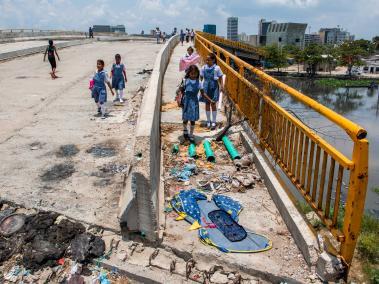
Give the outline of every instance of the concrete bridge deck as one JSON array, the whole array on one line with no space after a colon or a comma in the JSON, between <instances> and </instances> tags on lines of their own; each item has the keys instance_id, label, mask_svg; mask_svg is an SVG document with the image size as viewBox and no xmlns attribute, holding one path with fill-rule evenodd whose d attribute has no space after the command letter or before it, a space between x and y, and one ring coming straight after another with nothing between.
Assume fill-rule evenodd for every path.
<instances>
[{"instance_id":1,"label":"concrete bridge deck","mask_svg":"<svg viewBox=\"0 0 379 284\"><path fill-rule=\"evenodd\" d=\"M57 61L59 79L53 80L49 76L50 68L49 62L42 62L43 56L39 54L0 63L0 149L1 161L0 198L30 207L56 211L76 219L110 228L118 231L120 227L117 217L118 200L122 186L122 173L130 162L133 148L135 126L142 94L136 92L141 86L145 86L149 78L148 74L136 74L144 69L151 69L155 58L161 46L150 42L96 42L88 44L64 49L59 52L62 61ZM108 92L108 102L109 118L102 120L95 116L97 109L88 89L89 80L96 68L96 60L100 58L104 59L108 71L116 53L120 53L127 68L128 82L126 86L126 102L122 105L112 105L112 95ZM80 151L76 154L59 153L60 147L71 144Z\"/></svg>"},{"instance_id":2,"label":"concrete bridge deck","mask_svg":"<svg viewBox=\"0 0 379 284\"><path fill-rule=\"evenodd\" d=\"M179 143L182 131L180 110L173 104L176 89L184 73L178 73L179 58L184 55L188 45L175 47L167 67L162 66L170 53L166 44L164 53L158 53L162 46L151 42L95 42L89 44L65 49L60 52L62 61L58 63L58 80L49 79L49 64L43 62L40 54L5 62L0 64L0 91L2 98L0 105L0 154L2 158L0 188L0 198L30 208L55 211L77 220L101 226L113 231L120 231L120 225L118 217L121 192L125 190L125 180L130 164L137 165L142 160L142 166L154 165L161 153L163 157L162 177L167 177L173 165L185 156L186 146L181 146L182 154L174 158L169 154L172 144ZM234 191L223 193L240 201L244 207L240 217L240 223L254 232L265 235L273 241L273 248L269 251L253 254L226 254L199 243L196 231L188 231L188 223L175 221L174 212L159 219L162 231L159 248L153 243L130 253L133 242L123 241L110 259L101 261L105 265L138 274L161 283L178 283L185 277L186 263L193 258L197 262L191 279L198 283L202 278L196 277L221 265L224 280L228 274L242 273L246 283L261 283L286 281L290 283L317 283L314 271L309 268L305 259L286 223L285 217L281 216L265 183L257 181L254 187L242 192ZM127 68L128 81L125 104L112 104L110 93L108 106L109 116L104 121L94 115L97 109L89 96L88 81L93 73L98 58L104 59L108 71L115 53L120 53ZM222 144L216 146L220 162L213 165L199 162L200 170L211 168L215 174L238 175ZM252 151L243 141L248 136L243 127L233 127L230 133L241 154L246 154ZM219 129L210 133L198 124L195 131L197 143L215 135L225 123L225 115L221 112L218 117ZM167 201L183 184L165 182L156 194ZM143 123L150 145L143 145L147 150L135 157L139 136L137 123ZM168 282L158 275L170 274L173 262L177 263L174 275L182 276ZM156 168L145 170L147 178L160 180ZM185 187L197 187L196 180L211 178L202 172ZM154 218L144 211L134 215L137 223L144 220L139 218ZM159 133L159 118L149 131L149 122L157 117L161 118L161 133ZM153 212L162 215L165 204L159 204ZM154 101L162 83L162 101ZM249 171L259 179L258 167L253 166ZM149 75L141 71L155 67L149 82ZM151 205L155 194L142 201ZM143 110L149 110L148 117L141 117ZM205 119L204 109L201 105L201 120ZM156 186L150 180L142 186ZM159 106L167 108L159 116ZM115 238L122 239L120 234L110 234ZM149 86L144 95L141 87ZM143 246L141 241L137 246Z\"/></svg>"}]
</instances>

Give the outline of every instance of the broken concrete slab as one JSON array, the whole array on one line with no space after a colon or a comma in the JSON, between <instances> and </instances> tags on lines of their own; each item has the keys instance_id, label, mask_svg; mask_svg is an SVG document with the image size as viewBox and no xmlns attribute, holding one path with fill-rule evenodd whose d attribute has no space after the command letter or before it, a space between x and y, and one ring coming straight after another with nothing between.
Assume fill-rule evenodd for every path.
<instances>
[{"instance_id":1,"label":"broken concrete slab","mask_svg":"<svg viewBox=\"0 0 379 284\"><path fill-rule=\"evenodd\" d=\"M345 268L340 259L332 255L331 255L324 251L325 252L322 252L316 264L316 273L319 278L323 281L330 282L337 282L343 277L345 272Z\"/></svg>"},{"instance_id":2,"label":"broken concrete slab","mask_svg":"<svg viewBox=\"0 0 379 284\"><path fill-rule=\"evenodd\" d=\"M158 196L158 192L160 184L160 112L159 113L160 106L163 77L169 61L172 50L179 41L178 36L173 36L165 45L158 54L141 106L140 113L136 128L136 136L134 153L136 157L127 184L128 188L124 188L119 205L120 210L118 215L121 223L124 223L129 230L136 229L142 233L151 241L156 241L159 236ZM131 225L127 223L134 219Z\"/></svg>"}]
</instances>

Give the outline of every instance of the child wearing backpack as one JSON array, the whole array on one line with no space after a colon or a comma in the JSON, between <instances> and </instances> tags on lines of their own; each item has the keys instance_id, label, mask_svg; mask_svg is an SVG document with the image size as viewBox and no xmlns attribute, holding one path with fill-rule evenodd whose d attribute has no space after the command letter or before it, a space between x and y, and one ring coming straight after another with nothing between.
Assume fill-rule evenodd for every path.
<instances>
[{"instance_id":1,"label":"child wearing backpack","mask_svg":"<svg viewBox=\"0 0 379 284\"><path fill-rule=\"evenodd\" d=\"M183 131L183 138L188 139L192 143L194 143L194 131L195 123L199 118L199 100L198 95L200 91L201 97L211 100L204 92L202 84L199 79L200 77L200 71L196 65L191 65L187 70L182 89L182 109ZM190 122L190 128L188 132L188 122Z\"/></svg>"}]
</instances>

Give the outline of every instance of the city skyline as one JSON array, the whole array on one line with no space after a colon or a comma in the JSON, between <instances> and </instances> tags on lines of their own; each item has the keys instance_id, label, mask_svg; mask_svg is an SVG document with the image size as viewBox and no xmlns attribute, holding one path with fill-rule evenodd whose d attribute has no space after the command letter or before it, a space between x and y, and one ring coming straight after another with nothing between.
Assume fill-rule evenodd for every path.
<instances>
[{"instance_id":1,"label":"city skyline","mask_svg":"<svg viewBox=\"0 0 379 284\"><path fill-rule=\"evenodd\" d=\"M0 0L0 28L26 28L86 30L90 26L97 24L124 24L128 33L138 33L142 30L148 31L157 25L169 33L175 26L179 29L188 27L202 30L204 24L215 24L219 35L226 36L226 19L231 16L239 17L239 33L244 32L248 34L257 34L258 28L258 21L262 18L279 22L299 22L308 23L307 32L317 32L321 28L339 26L360 38L370 39L379 33L377 22L379 15L379 0L360 0L353 2L345 0L328 1L324 0L254 0L244 1L240 0L230 1L217 1L179 0L174 2L166 0L143 0L139 1L103 0L88 1L82 0L77 1L67 0Z\"/></svg>"}]
</instances>

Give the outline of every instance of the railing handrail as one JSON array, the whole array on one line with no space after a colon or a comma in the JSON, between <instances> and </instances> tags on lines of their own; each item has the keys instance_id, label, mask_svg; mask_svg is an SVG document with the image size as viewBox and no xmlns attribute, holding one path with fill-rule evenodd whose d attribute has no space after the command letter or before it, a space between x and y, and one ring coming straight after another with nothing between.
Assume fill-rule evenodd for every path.
<instances>
[{"instance_id":1,"label":"railing handrail","mask_svg":"<svg viewBox=\"0 0 379 284\"><path fill-rule=\"evenodd\" d=\"M247 43L234 41L229 40L212 34L208 34L204 32L198 32L201 36L207 39L212 38L216 41L219 42L236 47L257 53L257 54L261 55L263 54L261 50L258 48L254 46Z\"/></svg>"},{"instance_id":2,"label":"railing handrail","mask_svg":"<svg viewBox=\"0 0 379 284\"><path fill-rule=\"evenodd\" d=\"M363 215L368 179L368 142L365 138L367 134L365 129L312 99L245 62L210 40L197 33L195 40L195 46L201 56L205 58L209 52L215 53L219 61L219 65L227 76L226 87L226 93L233 103L237 110L247 118L253 131L256 135L259 148L272 157L272 161L280 167L285 175L303 197L308 204L340 244L339 252L341 258L349 269L353 257L355 248L360 232L361 219ZM271 86L274 86L315 111L346 131L353 143L352 159L348 158L305 124L274 101L270 96ZM349 182L345 204L342 209L341 193L343 189L343 178L346 171L349 171ZM249 78L248 69L256 78Z\"/></svg>"},{"instance_id":3,"label":"railing handrail","mask_svg":"<svg viewBox=\"0 0 379 284\"><path fill-rule=\"evenodd\" d=\"M228 56L241 64L246 68L250 70L264 81L267 81L274 86L286 92L293 97L322 115L331 121L335 123L345 131L353 141L356 141L364 138L367 136L367 132L364 128L321 104L309 97L305 95L293 88L283 83L275 78L256 68L248 64L236 56L229 53ZM203 33L201 32L197 34L205 41L212 45L212 46L221 49L217 45L212 42L201 35Z\"/></svg>"}]
</instances>

